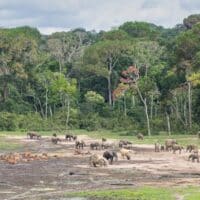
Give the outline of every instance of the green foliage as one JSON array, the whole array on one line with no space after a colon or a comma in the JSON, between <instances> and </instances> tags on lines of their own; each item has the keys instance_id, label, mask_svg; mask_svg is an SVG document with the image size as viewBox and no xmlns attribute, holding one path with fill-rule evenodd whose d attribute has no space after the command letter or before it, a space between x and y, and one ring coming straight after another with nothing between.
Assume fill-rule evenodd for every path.
<instances>
[{"instance_id":1,"label":"green foliage","mask_svg":"<svg viewBox=\"0 0 200 200\"><path fill-rule=\"evenodd\" d=\"M117 129L117 131L119 127L118 124L118 119L113 117L114 118L101 118L100 124L101 126L101 128L108 130L112 130Z\"/></svg>"},{"instance_id":2,"label":"green foliage","mask_svg":"<svg viewBox=\"0 0 200 200\"><path fill-rule=\"evenodd\" d=\"M142 91L142 94L143 92L145 96L148 92L149 93L155 89L155 82L149 77L144 76L144 77L141 78L138 83L139 86L141 91Z\"/></svg>"},{"instance_id":3,"label":"green foliage","mask_svg":"<svg viewBox=\"0 0 200 200\"><path fill-rule=\"evenodd\" d=\"M200 23L200 14L194 14L192 15L191 15L184 19L183 22L186 28L191 29L195 24Z\"/></svg>"},{"instance_id":4,"label":"green foliage","mask_svg":"<svg viewBox=\"0 0 200 200\"><path fill-rule=\"evenodd\" d=\"M56 129L56 127L60 129L61 130L66 129L66 122L67 114L65 109L61 109L56 112L51 120L51 125L52 129ZM70 128L79 128L80 123L79 120L80 120L79 118L79 114L80 114L78 110L74 108L70 108L70 115L69 124L68 124Z\"/></svg>"},{"instance_id":5,"label":"green foliage","mask_svg":"<svg viewBox=\"0 0 200 200\"><path fill-rule=\"evenodd\" d=\"M199 34L196 34L196 29L200 30L200 24L197 24L197 25L193 27L193 29L187 31L182 33L177 37L176 44L176 51L178 59L184 58L184 59L188 60L192 59L196 52L200 50L199 44L200 42L200 38Z\"/></svg>"},{"instance_id":6,"label":"green foliage","mask_svg":"<svg viewBox=\"0 0 200 200\"><path fill-rule=\"evenodd\" d=\"M51 130L51 126L49 125L49 121L44 120L38 113L29 113L25 115L21 115L19 119L19 122L18 129L25 130L27 131L30 130L38 131L43 130Z\"/></svg>"},{"instance_id":7,"label":"green foliage","mask_svg":"<svg viewBox=\"0 0 200 200\"><path fill-rule=\"evenodd\" d=\"M116 29L109 31L102 31L98 33L79 28L66 32L55 33L48 36L41 35L37 29L28 26L8 29L0 28L0 110L1 114L0 129L5 130L30 129L35 130L66 129L67 126L73 128L84 128L90 130L104 129L125 130L135 129L146 132L146 125L144 111L142 103L146 101L153 133L167 130L165 112L170 113L171 129L175 132L195 131L199 129L200 108L199 97L200 35L199 15L192 15L185 19L183 24L179 24L171 29L158 26L145 22L126 22ZM138 88L123 84L118 88L122 71L135 64L139 72L139 79L137 83L144 101L137 95ZM192 81L192 119L193 123L191 129L188 128L188 115L189 111L187 81Z\"/></svg>"},{"instance_id":8,"label":"green foliage","mask_svg":"<svg viewBox=\"0 0 200 200\"><path fill-rule=\"evenodd\" d=\"M9 130L7 131L16 130L18 127L18 116L15 114L14 113L0 112L0 130Z\"/></svg>"},{"instance_id":9,"label":"green foliage","mask_svg":"<svg viewBox=\"0 0 200 200\"><path fill-rule=\"evenodd\" d=\"M104 98L99 94L93 91L88 91L85 95L86 102L94 104L100 104L104 103Z\"/></svg>"},{"instance_id":10,"label":"green foliage","mask_svg":"<svg viewBox=\"0 0 200 200\"><path fill-rule=\"evenodd\" d=\"M167 130L166 123L163 119L159 118L155 118L151 120L152 127L155 133L157 132L158 134L160 130Z\"/></svg>"},{"instance_id":11,"label":"green foliage","mask_svg":"<svg viewBox=\"0 0 200 200\"><path fill-rule=\"evenodd\" d=\"M106 41L100 41L86 49L83 56L82 70L86 71L88 74L88 72L96 74L98 76L102 76L106 78L108 77L109 73L109 72L108 62L110 58L110 63L113 69L117 63L117 59L120 57L127 56L129 47L129 43L125 40L121 41L117 40L113 41L109 40L104 40Z\"/></svg>"},{"instance_id":12,"label":"green foliage","mask_svg":"<svg viewBox=\"0 0 200 200\"><path fill-rule=\"evenodd\" d=\"M66 194L67 197L72 196L85 197L93 199L97 199L101 200L106 199L115 200L113 199L119 200L123 199L124 200L160 200L158 199L167 200L175 200L175 198L170 190L165 188L158 188L160 189L155 188L151 188L143 187L145 188L133 189L125 189L113 190L95 191L74 193L70 194Z\"/></svg>"},{"instance_id":13,"label":"green foliage","mask_svg":"<svg viewBox=\"0 0 200 200\"><path fill-rule=\"evenodd\" d=\"M0 34L4 34L10 38L21 36L26 37L28 39L33 38L31 39L35 39L39 41L41 37L41 35L39 31L35 28L33 28L28 26L24 26L22 27L13 28L7 29L1 28L0 30Z\"/></svg>"},{"instance_id":14,"label":"green foliage","mask_svg":"<svg viewBox=\"0 0 200 200\"><path fill-rule=\"evenodd\" d=\"M194 121L198 124L200 124L200 100L199 102L200 96L200 89L198 86L197 89L196 87L194 91L193 89L193 105L195 108L195 112L193 113L194 115Z\"/></svg>"},{"instance_id":15,"label":"green foliage","mask_svg":"<svg viewBox=\"0 0 200 200\"><path fill-rule=\"evenodd\" d=\"M198 51L194 57L193 61L193 65L195 70L199 70L200 66L200 51Z\"/></svg>"},{"instance_id":16,"label":"green foliage","mask_svg":"<svg viewBox=\"0 0 200 200\"><path fill-rule=\"evenodd\" d=\"M81 116L80 121L80 127L81 129L85 129L89 131L99 130L98 129L100 128L100 124L99 119L100 121L98 114L88 113L90 114Z\"/></svg>"},{"instance_id":17,"label":"green foliage","mask_svg":"<svg viewBox=\"0 0 200 200\"><path fill-rule=\"evenodd\" d=\"M132 37L145 38L145 37L150 39L154 39L158 37L161 32L160 31L161 27L157 27L156 25L145 22L127 22L120 26L120 29L124 30L126 32Z\"/></svg>"},{"instance_id":18,"label":"green foliage","mask_svg":"<svg viewBox=\"0 0 200 200\"><path fill-rule=\"evenodd\" d=\"M100 38L102 39L100 40L115 40L113 41L118 40L125 40L129 39L129 38L128 34L124 31L119 29L120 30L113 30L106 32L103 33Z\"/></svg>"},{"instance_id":19,"label":"green foliage","mask_svg":"<svg viewBox=\"0 0 200 200\"><path fill-rule=\"evenodd\" d=\"M76 81L77 80L73 79L69 81L67 80L63 74L55 73L54 74L54 78L51 85L51 90L56 93L59 92L63 93L67 93L70 97L71 94L72 96L76 94Z\"/></svg>"},{"instance_id":20,"label":"green foliage","mask_svg":"<svg viewBox=\"0 0 200 200\"><path fill-rule=\"evenodd\" d=\"M200 84L200 72L196 73L192 73L188 78L188 82L189 80L192 84L192 85L196 86Z\"/></svg>"},{"instance_id":21,"label":"green foliage","mask_svg":"<svg viewBox=\"0 0 200 200\"><path fill-rule=\"evenodd\" d=\"M138 41L133 44L133 59L135 64L140 68L140 72L144 71L147 68L148 71L151 72L151 68L154 67L154 66L162 63L162 58L165 51L164 46L158 45L160 44L156 41L150 41L147 40L143 41ZM158 71L159 69L157 65Z\"/></svg>"}]
</instances>

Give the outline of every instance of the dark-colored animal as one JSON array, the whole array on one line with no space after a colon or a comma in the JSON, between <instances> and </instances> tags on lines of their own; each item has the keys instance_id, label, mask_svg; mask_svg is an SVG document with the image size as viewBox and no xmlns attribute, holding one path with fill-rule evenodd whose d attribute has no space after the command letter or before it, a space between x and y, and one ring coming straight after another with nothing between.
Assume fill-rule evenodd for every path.
<instances>
[{"instance_id":1,"label":"dark-colored animal","mask_svg":"<svg viewBox=\"0 0 200 200\"><path fill-rule=\"evenodd\" d=\"M122 148L123 148L124 144L124 141L119 141L119 147Z\"/></svg>"},{"instance_id":2,"label":"dark-colored animal","mask_svg":"<svg viewBox=\"0 0 200 200\"><path fill-rule=\"evenodd\" d=\"M94 150L95 148L96 150L100 149L101 146L99 142L95 142L90 144L90 149Z\"/></svg>"},{"instance_id":3,"label":"dark-colored animal","mask_svg":"<svg viewBox=\"0 0 200 200\"><path fill-rule=\"evenodd\" d=\"M189 162L191 159L193 163L196 159L198 163L199 161L199 155L196 153L192 153L194 154L190 154L188 158Z\"/></svg>"},{"instance_id":4,"label":"dark-colored animal","mask_svg":"<svg viewBox=\"0 0 200 200\"><path fill-rule=\"evenodd\" d=\"M144 139L144 135L142 133L138 133L137 136L138 141L139 140L143 140Z\"/></svg>"},{"instance_id":5,"label":"dark-colored animal","mask_svg":"<svg viewBox=\"0 0 200 200\"><path fill-rule=\"evenodd\" d=\"M115 147L115 143L111 142L107 142L109 141L105 142L102 142L101 146L103 150L104 149L109 149L109 148L113 149Z\"/></svg>"},{"instance_id":6,"label":"dark-colored animal","mask_svg":"<svg viewBox=\"0 0 200 200\"><path fill-rule=\"evenodd\" d=\"M198 150L198 147L195 145L187 145L186 150L186 152L190 152L191 153L193 151Z\"/></svg>"},{"instance_id":7,"label":"dark-colored animal","mask_svg":"<svg viewBox=\"0 0 200 200\"><path fill-rule=\"evenodd\" d=\"M77 136L74 136L70 134L66 134L65 137L66 140L69 141L73 141L71 140L75 141L77 138Z\"/></svg>"},{"instance_id":8,"label":"dark-colored animal","mask_svg":"<svg viewBox=\"0 0 200 200\"><path fill-rule=\"evenodd\" d=\"M175 144L173 145L172 146L173 153L176 153L177 149L179 152L180 155L181 153L181 152L184 148L182 146Z\"/></svg>"},{"instance_id":9,"label":"dark-colored animal","mask_svg":"<svg viewBox=\"0 0 200 200\"><path fill-rule=\"evenodd\" d=\"M108 140L106 138L102 138L102 142L106 142Z\"/></svg>"},{"instance_id":10,"label":"dark-colored animal","mask_svg":"<svg viewBox=\"0 0 200 200\"><path fill-rule=\"evenodd\" d=\"M73 136L73 139L74 141L77 140L77 136Z\"/></svg>"},{"instance_id":11,"label":"dark-colored animal","mask_svg":"<svg viewBox=\"0 0 200 200\"><path fill-rule=\"evenodd\" d=\"M131 150L133 149L133 146L131 145L127 145L125 146L122 147L129 150Z\"/></svg>"},{"instance_id":12,"label":"dark-colored animal","mask_svg":"<svg viewBox=\"0 0 200 200\"><path fill-rule=\"evenodd\" d=\"M39 133L33 132L28 132L27 134L27 138L28 137L31 139L35 139L33 138L37 139L41 139L41 135L37 134Z\"/></svg>"},{"instance_id":13,"label":"dark-colored animal","mask_svg":"<svg viewBox=\"0 0 200 200\"><path fill-rule=\"evenodd\" d=\"M125 140L120 140L119 143L119 147L122 148L125 146L133 144L132 143L132 142Z\"/></svg>"},{"instance_id":14,"label":"dark-colored animal","mask_svg":"<svg viewBox=\"0 0 200 200\"><path fill-rule=\"evenodd\" d=\"M57 134L55 133L51 136L56 137L57 137Z\"/></svg>"},{"instance_id":15,"label":"dark-colored animal","mask_svg":"<svg viewBox=\"0 0 200 200\"><path fill-rule=\"evenodd\" d=\"M160 145L157 141L154 145L155 151L156 152L160 152Z\"/></svg>"},{"instance_id":16,"label":"dark-colored animal","mask_svg":"<svg viewBox=\"0 0 200 200\"><path fill-rule=\"evenodd\" d=\"M51 141L52 141L53 144L58 144L56 143L61 142L61 139L56 137L52 137Z\"/></svg>"},{"instance_id":17,"label":"dark-colored animal","mask_svg":"<svg viewBox=\"0 0 200 200\"><path fill-rule=\"evenodd\" d=\"M163 145L161 145L160 148L161 151L164 151L165 150L165 146Z\"/></svg>"},{"instance_id":18,"label":"dark-colored animal","mask_svg":"<svg viewBox=\"0 0 200 200\"><path fill-rule=\"evenodd\" d=\"M166 151L172 150L172 146L178 143L177 142L175 139L167 139L165 142L165 147Z\"/></svg>"},{"instance_id":19,"label":"dark-colored animal","mask_svg":"<svg viewBox=\"0 0 200 200\"><path fill-rule=\"evenodd\" d=\"M110 161L110 164L112 164L115 157L115 161L119 160L118 159L117 153L114 151L106 151L103 153L103 157L109 161Z\"/></svg>"},{"instance_id":20,"label":"dark-colored animal","mask_svg":"<svg viewBox=\"0 0 200 200\"><path fill-rule=\"evenodd\" d=\"M84 141L82 140L77 140L75 143L75 148L78 149L82 148L83 150L84 146L86 146Z\"/></svg>"}]
</instances>

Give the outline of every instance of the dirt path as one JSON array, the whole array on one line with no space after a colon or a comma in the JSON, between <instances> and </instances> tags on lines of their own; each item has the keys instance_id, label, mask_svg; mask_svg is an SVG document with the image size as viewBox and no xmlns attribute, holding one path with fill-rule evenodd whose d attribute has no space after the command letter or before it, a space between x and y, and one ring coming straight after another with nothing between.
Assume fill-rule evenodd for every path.
<instances>
[{"instance_id":1,"label":"dirt path","mask_svg":"<svg viewBox=\"0 0 200 200\"><path fill-rule=\"evenodd\" d=\"M48 137L46 137L39 141L26 139L25 137L6 138L15 142L23 143L24 148L19 151L30 151L36 153L47 153L51 155L55 154L59 156L45 161L34 161L26 163L19 163L15 165L6 164L6 163L0 160L0 196L2 200L23 200L27 199L31 200L50 199L63 199L64 192L71 191L89 190L93 189L134 187L146 185L160 186L195 185L200 185L200 164L187 161L188 153L178 154L173 154L169 152L163 152L155 153L152 145L134 145L130 161L124 160L119 156L119 160L113 164L105 168L93 168L88 165L89 161L89 155L74 155L74 142L63 142L57 145L53 145ZM79 136L79 138L84 139L88 145L94 140L86 136ZM102 155L103 151L89 150L89 147L86 147L85 151L91 151ZM6 152L0 152L1 155ZM114 140L110 142L118 142Z\"/></svg>"}]
</instances>

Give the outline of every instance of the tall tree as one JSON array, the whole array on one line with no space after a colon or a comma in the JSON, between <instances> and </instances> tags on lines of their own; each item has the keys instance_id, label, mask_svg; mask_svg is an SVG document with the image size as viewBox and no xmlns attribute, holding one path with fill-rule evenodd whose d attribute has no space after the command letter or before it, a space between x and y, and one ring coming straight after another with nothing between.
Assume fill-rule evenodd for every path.
<instances>
[{"instance_id":1,"label":"tall tree","mask_svg":"<svg viewBox=\"0 0 200 200\"><path fill-rule=\"evenodd\" d=\"M97 43L91 46L87 49L86 50L84 54L83 59L82 67L85 71L94 73L98 76L102 76L107 79L108 100L110 107L112 104L112 89L113 91L112 84L112 75L117 66L119 62L121 57L127 57L128 55L129 44L125 41L110 41L106 40Z\"/></svg>"}]
</instances>

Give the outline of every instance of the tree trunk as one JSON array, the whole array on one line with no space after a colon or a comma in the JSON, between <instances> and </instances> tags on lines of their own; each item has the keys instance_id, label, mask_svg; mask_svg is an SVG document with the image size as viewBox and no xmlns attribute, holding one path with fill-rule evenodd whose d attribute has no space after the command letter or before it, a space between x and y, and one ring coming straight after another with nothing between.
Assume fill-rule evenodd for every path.
<instances>
[{"instance_id":1,"label":"tree trunk","mask_svg":"<svg viewBox=\"0 0 200 200\"><path fill-rule=\"evenodd\" d=\"M61 60L63 59L59 58L59 72L61 75L62 71L62 61Z\"/></svg>"},{"instance_id":2,"label":"tree trunk","mask_svg":"<svg viewBox=\"0 0 200 200\"><path fill-rule=\"evenodd\" d=\"M133 94L132 97L132 107L135 107L135 98Z\"/></svg>"},{"instance_id":3,"label":"tree trunk","mask_svg":"<svg viewBox=\"0 0 200 200\"><path fill-rule=\"evenodd\" d=\"M48 89L46 88L46 91L45 91L45 119L47 120L47 115L48 115ZM47 87L47 86L46 86Z\"/></svg>"},{"instance_id":4,"label":"tree trunk","mask_svg":"<svg viewBox=\"0 0 200 200\"><path fill-rule=\"evenodd\" d=\"M179 117L178 116L180 115L179 112L178 100L176 94L174 98L175 98L175 104L176 110L175 108L176 116L176 117L177 122Z\"/></svg>"},{"instance_id":5,"label":"tree trunk","mask_svg":"<svg viewBox=\"0 0 200 200\"><path fill-rule=\"evenodd\" d=\"M107 78L108 82L108 95L109 101L109 105L112 106L112 95L111 82L111 72L109 72L108 79Z\"/></svg>"},{"instance_id":6,"label":"tree trunk","mask_svg":"<svg viewBox=\"0 0 200 200\"><path fill-rule=\"evenodd\" d=\"M166 113L167 125L168 133L169 137L171 134L171 129L170 122L170 118L167 112Z\"/></svg>"},{"instance_id":7,"label":"tree trunk","mask_svg":"<svg viewBox=\"0 0 200 200\"><path fill-rule=\"evenodd\" d=\"M158 108L159 110L158 101L154 106L154 117L156 118L158 115Z\"/></svg>"},{"instance_id":8,"label":"tree trunk","mask_svg":"<svg viewBox=\"0 0 200 200\"><path fill-rule=\"evenodd\" d=\"M144 106L146 118L147 125L148 135L151 136L151 131L149 117L148 112L148 108L146 100L146 98L143 98L143 97L138 86L137 85L136 83L136 88L142 102Z\"/></svg>"},{"instance_id":9,"label":"tree trunk","mask_svg":"<svg viewBox=\"0 0 200 200\"><path fill-rule=\"evenodd\" d=\"M44 116L44 113L41 102L38 96L38 102L40 107L40 111L43 118L44 118L45 114Z\"/></svg>"},{"instance_id":10,"label":"tree trunk","mask_svg":"<svg viewBox=\"0 0 200 200\"><path fill-rule=\"evenodd\" d=\"M36 114L38 111L36 103L36 99L34 95L34 106Z\"/></svg>"},{"instance_id":11,"label":"tree trunk","mask_svg":"<svg viewBox=\"0 0 200 200\"><path fill-rule=\"evenodd\" d=\"M127 116L127 112L126 99L125 94L124 96L124 100L123 98L124 102L124 116Z\"/></svg>"},{"instance_id":12,"label":"tree trunk","mask_svg":"<svg viewBox=\"0 0 200 200\"><path fill-rule=\"evenodd\" d=\"M150 117L152 120L153 116L153 94L151 94L151 102L150 113Z\"/></svg>"},{"instance_id":13,"label":"tree trunk","mask_svg":"<svg viewBox=\"0 0 200 200\"><path fill-rule=\"evenodd\" d=\"M68 129L69 125L70 109L70 100L68 97L67 102L67 112L66 125L66 129Z\"/></svg>"},{"instance_id":14,"label":"tree trunk","mask_svg":"<svg viewBox=\"0 0 200 200\"><path fill-rule=\"evenodd\" d=\"M51 117L51 119L53 115L51 106L49 106L49 112Z\"/></svg>"},{"instance_id":15,"label":"tree trunk","mask_svg":"<svg viewBox=\"0 0 200 200\"><path fill-rule=\"evenodd\" d=\"M184 102L184 112L183 110L184 116L186 127L188 126L188 122L187 113L187 104L188 103Z\"/></svg>"},{"instance_id":16,"label":"tree trunk","mask_svg":"<svg viewBox=\"0 0 200 200\"><path fill-rule=\"evenodd\" d=\"M8 96L8 85L6 81L5 81L3 85L2 97L2 101L5 102Z\"/></svg>"},{"instance_id":17,"label":"tree trunk","mask_svg":"<svg viewBox=\"0 0 200 200\"><path fill-rule=\"evenodd\" d=\"M148 112L148 107L146 101L146 97L144 100L145 104L144 102L145 111L146 119L147 123L148 135L151 136L150 124Z\"/></svg>"},{"instance_id":18,"label":"tree trunk","mask_svg":"<svg viewBox=\"0 0 200 200\"><path fill-rule=\"evenodd\" d=\"M189 119L188 117L189 126L190 130L192 127L192 103L191 105L192 100L191 85L190 81L189 83L188 81L188 111Z\"/></svg>"},{"instance_id":19,"label":"tree trunk","mask_svg":"<svg viewBox=\"0 0 200 200\"><path fill-rule=\"evenodd\" d=\"M174 104L171 104L173 108L172 110L172 114L171 112L172 115L175 110L177 117L184 126L185 128L186 126L186 125L183 119L182 118L182 117L179 112L176 111L177 108L176 107Z\"/></svg>"}]
</instances>

